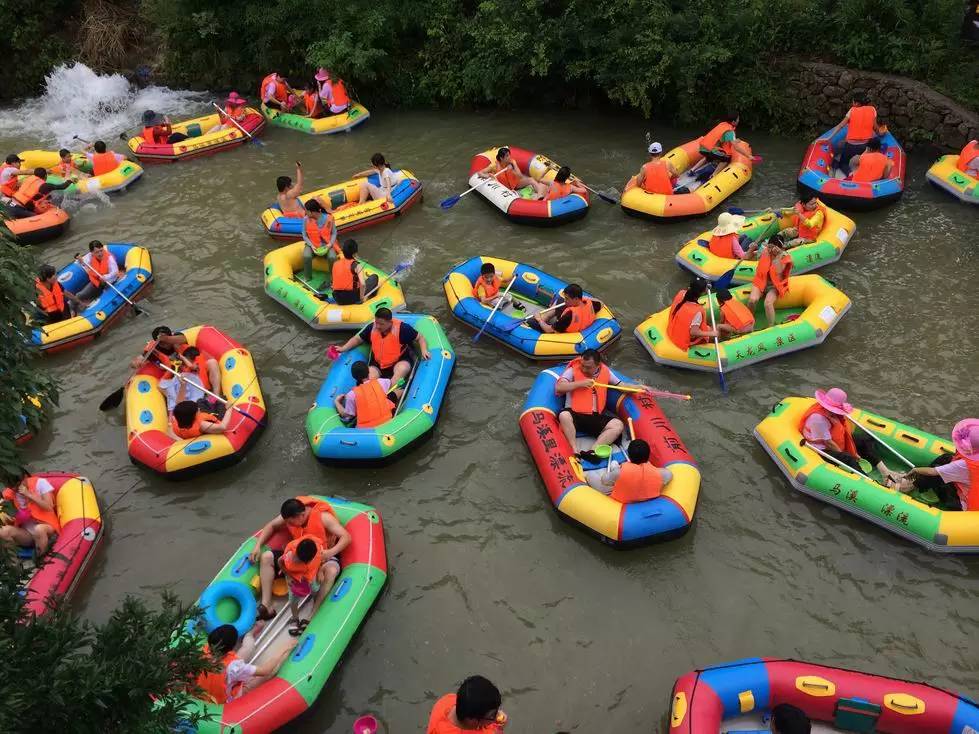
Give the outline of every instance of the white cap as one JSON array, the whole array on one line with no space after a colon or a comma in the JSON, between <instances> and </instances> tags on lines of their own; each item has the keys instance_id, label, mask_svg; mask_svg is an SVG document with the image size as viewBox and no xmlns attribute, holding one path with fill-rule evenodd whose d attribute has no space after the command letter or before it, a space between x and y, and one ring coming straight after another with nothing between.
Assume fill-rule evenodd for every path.
<instances>
[{"instance_id":1,"label":"white cap","mask_svg":"<svg viewBox=\"0 0 979 734\"><path fill-rule=\"evenodd\" d=\"M649 145L648 150L649 154L658 154L662 153L663 149L662 145L658 142L654 142Z\"/></svg>"}]
</instances>

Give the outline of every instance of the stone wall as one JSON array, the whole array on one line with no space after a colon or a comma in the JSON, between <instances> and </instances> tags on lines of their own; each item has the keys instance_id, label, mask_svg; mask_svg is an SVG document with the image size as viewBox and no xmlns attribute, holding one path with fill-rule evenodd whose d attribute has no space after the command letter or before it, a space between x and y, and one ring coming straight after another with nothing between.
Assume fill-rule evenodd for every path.
<instances>
[{"instance_id":1,"label":"stone wall","mask_svg":"<svg viewBox=\"0 0 979 734\"><path fill-rule=\"evenodd\" d=\"M927 143L957 151L969 140L979 138L979 116L920 82L897 76L861 71L819 62L791 61L785 67L792 98L808 111L822 131L837 123L850 107L853 92L864 91L878 111L879 117L906 148L913 148L915 143Z\"/></svg>"}]
</instances>

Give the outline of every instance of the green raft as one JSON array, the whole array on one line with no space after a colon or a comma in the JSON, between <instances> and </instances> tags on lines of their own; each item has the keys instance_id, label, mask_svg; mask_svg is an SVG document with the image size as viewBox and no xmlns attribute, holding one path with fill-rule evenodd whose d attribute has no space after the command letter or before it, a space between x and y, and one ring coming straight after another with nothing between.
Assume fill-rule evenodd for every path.
<instances>
[{"instance_id":1,"label":"green raft","mask_svg":"<svg viewBox=\"0 0 979 734\"><path fill-rule=\"evenodd\" d=\"M270 124L314 135L339 133L348 131L368 120L371 113L361 104L357 102L352 102L349 108L344 112L336 114L329 114L319 118L311 118L291 113L284 112L261 105L261 111Z\"/></svg>"}]
</instances>

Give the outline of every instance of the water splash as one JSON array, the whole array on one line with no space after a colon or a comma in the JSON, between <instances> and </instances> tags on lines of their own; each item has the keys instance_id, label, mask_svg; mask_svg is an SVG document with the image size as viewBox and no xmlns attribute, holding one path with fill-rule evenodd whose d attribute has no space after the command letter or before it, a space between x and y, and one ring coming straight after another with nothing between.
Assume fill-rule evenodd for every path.
<instances>
[{"instance_id":1,"label":"water splash","mask_svg":"<svg viewBox=\"0 0 979 734\"><path fill-rule=\"evenodd\" d=\"M124 131L134 132L140 126L143 111L149 108L164 114L179 115L198 110L208 98L208 94L154 86L138 89L120 74L99 75L83 63L56 66L46 77L44 95L24 102L17 107L0 111L0 136L24 136L37 140L38 145L69 146L74 136L90 141L101 138L108 142Z\"/></svg>"}]
</instances>

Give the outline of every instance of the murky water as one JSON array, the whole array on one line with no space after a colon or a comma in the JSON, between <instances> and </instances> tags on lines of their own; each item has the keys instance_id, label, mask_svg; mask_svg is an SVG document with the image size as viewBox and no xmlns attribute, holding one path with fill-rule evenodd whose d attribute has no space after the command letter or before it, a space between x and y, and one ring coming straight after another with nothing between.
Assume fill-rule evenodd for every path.
<instances>
[{"instance_id":1,"label":"murky water","mask_svg":"<svg viewBox=\"0 0 979 734\"><path fill-rule=\"evenodd\" d=\"M513 732L659 731L674 677L694 667L751 655L789 656L924 680L979 694L976 642L979 560L937 556L794 491L751 436L752 428L779 398L839 383L855 403L939 433L976 411L971 377L977 359L973 321L978 213L925 186L927 160L912 155L906 197L897 207L857 217L858 229L841 262L822 271L853 299L853 308L823 346L736 372L724 398L711 375L657 368L630 335L638 321L664 305L685 279L672 260L681 242L706 228L706 220L666 225L637 221L597 200L586 220L551 231L512 226L474 196L444 213L437 201L464 188L470 155L505 140L566 162L591 183L620 186L643 158L646 129L669 147L697 134L631 118L592 114L447 114L374 111L371 123L347 136L316 138L271 128L262 147L252 145L202 161L150 169L129 193L77 211L67 237L37 248L42 259L61 266L91 238L137 241L152 251L158 284L146 306L154 316L129 318L95 344L47 361L64 385L53 425L27 447L32 468L76 470L92 478L107 513L108 535L74 603L81 614L101 619L128 593L151 597L165 587L191 602L242 539L273 515L282 499L303 492L334 493L375 504L384 515L391 573L388 587L315 707L290 731L347 731L356 715L373 711L391 733L422 730L432 701L468 674L480 671L501 685ZM664 408L702 467L704 479L696 525L681 541L618 553L562 522L551 508L517 427L518 414L539 367L487 339L471 345L472 331L451 319L439 280L454 263L479 252L525 261L584 284L616 309L625 333L608 355L616 368L656 386L695 394L692 404L667 403ZM309 186L338 181L363 168L375 150L413 171L426 183L426 202L399 221L357 233L364 258L388 268L417 248L417 263L404 284L410 309L440 317L458 352L458 364L435 438L388 468L356 471L321 467L310 454L303 432L303 418L327 369L324 349L338 338L311 331L262 292L262 256L277 244L263 235L257 215L274 197L274 178L303 161ZM253 350L272 423L242 464L189 482L168 483L132 466L127 459L122 411L102 415L95 406L127 377L126 362L144 343L153 324L186 325L213 322ZM743 132L766 161L731 202L746 209L790 204L805 142ZM4 151L45 146L15 131L0 138Z\"/></svg>"}]
</instances>

